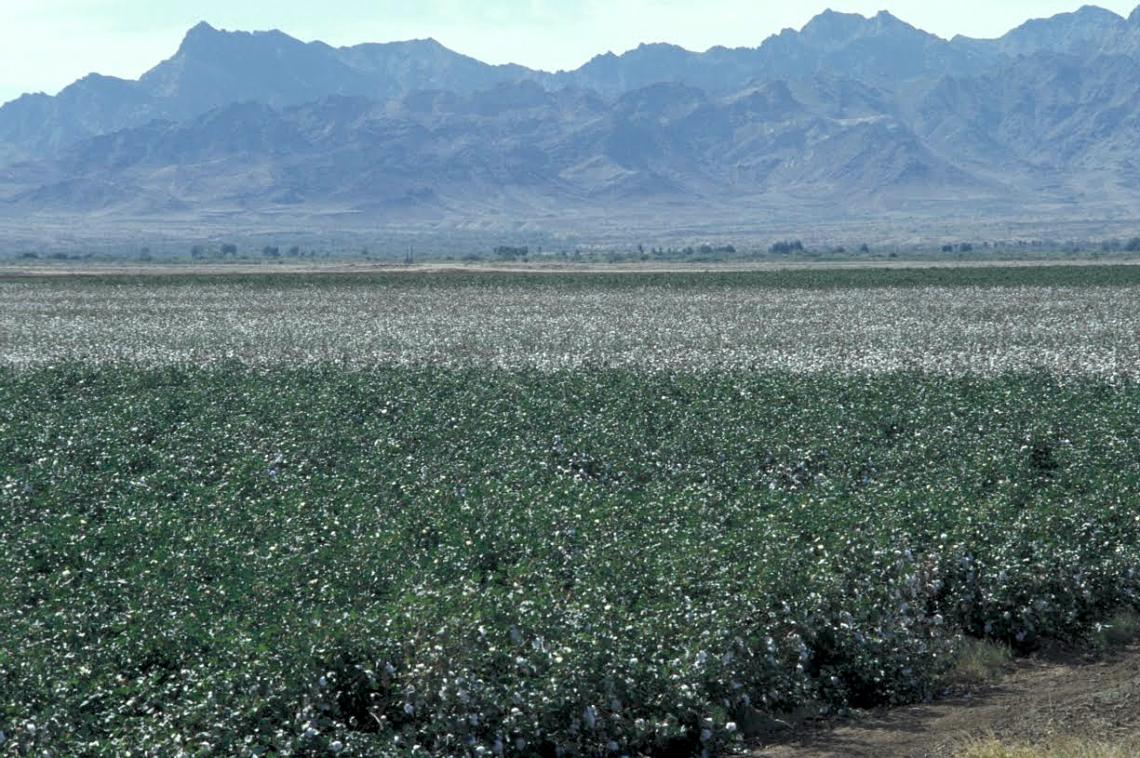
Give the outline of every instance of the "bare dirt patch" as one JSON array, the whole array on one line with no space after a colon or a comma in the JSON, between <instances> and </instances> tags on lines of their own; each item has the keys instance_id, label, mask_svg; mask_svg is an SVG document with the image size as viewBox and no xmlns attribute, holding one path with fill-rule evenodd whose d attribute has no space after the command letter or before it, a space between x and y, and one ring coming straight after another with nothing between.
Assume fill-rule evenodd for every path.
<instances>
[{"instance_id":1,"label":"bare dirt patch","mask_svg":"<svg viewBox=\"0 0 1140 758\"><path fill-rule=\"evenodd\" d=\"M908 756L955 757L973 741L993 735L1006 744L1036 745L1057 737L1095 740L1104 743L1122 743L1140 737L1140 647L1134 647L1092 662L1070 655L1052 654L1018 661L1014 671L995 685L931 704L861 714L839 722L820 722L801 725L774 743L751 751L752 758L796 758Z\"/></svg>"}]
</instances>

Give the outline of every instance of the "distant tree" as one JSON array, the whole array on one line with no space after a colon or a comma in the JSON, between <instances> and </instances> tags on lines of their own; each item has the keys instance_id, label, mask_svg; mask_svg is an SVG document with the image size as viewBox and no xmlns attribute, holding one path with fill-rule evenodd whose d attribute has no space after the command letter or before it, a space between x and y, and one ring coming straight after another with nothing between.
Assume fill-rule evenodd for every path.
<instances>
[{"instance_id":1,"label":"distant tree","mask_svg":"<svg viewBox=\"0 0 1140 758\"><path fill-rule=\"evenodd\" d=\"M974 248L973 244L969 243L963 243L958 246L959 252L967 253L969 252L973 252Z\"/></svg>"},{"instance_id":2,"label":"distant tree","mask_svg":"<svg viewBox=\"0 0 1140 758\"><path fill-rule=\"evenodd\" d=\"M804 246L800 240L788 240L773 243L769 249L771 253L785 255L797 252L804 252Z\"/></svg>"},{"instance_id":3,"label":"distant tree","mask_svg":"<svg viewBox=\"0 0 1140 758\"><path fill-rule=\"evenodd\" d=\"M301 254L301 250L299 246L294 245L287 250L287 255L292 258L298 258Z\"/></svg>"},{"instance_id":4,"label":"distant tree","mask_svg":"<svg viewBox=\"0 0 1140 758\"><path fill-rule=\"evenodd\" d=\"M1130 239L1125 246L1125 250L1128 252L1140 252L1140 237L1135 237Z\"/></svg>"},{"instance_id":5,"label":"distant tree","mask_svg":"<svg viewBox=\"0 0 1140 758\"><path fill-rule=\"evenodd\" d=\"M529 254L529 248L525 246L511 246L501 245L494 248L494 255L500 259L513 261L520 258L525 261Z\"/></svg>"},{"instance_id":6,"label":"distant tree","mask_svg":"<svg viewBox=\"0 0 1140 758\"><path fill-rule=\"evenodd\" d=\"M954 252L954 245L950 244L944 244L940 250L944 253L950 253Z\"/></svg>"},{"instance_id":7,"label":"distant tree","mask_svg":"<svg viewBox=\"0 0 1140 758\"><path fill-rule=\"evenodd\" d=\"M270 246L266 245L268 246L263 247L262 253L264 257L271 258L280 258L280 252L279 247L275 246Z\"/></svg>"},{"instance_id":8,"label":"distant tree","mask_svg":"<svg viewBox=\"0 0 1140 758\"><path fill-rule=\"evenodd\" d=\"M226 243L221 245L221 253L224 258L226 256L231 257L237 257L238 249L236 245L231 243Z\"/></svg>"},{"instance_id":9,"label":"distant tree","mask_svg":"<svg viewBox=\"0 0 1140 758\"><path fill-rule=\"evenodd\" d=\"M191 257L196 260L202 259L206 254L205 248L201 245L194 245L191 249Z\"/></svg>"},{"instance_id":10,"label":"distant tree","mask_svg":"<svg viewBox=\"0 0 1140 758\"><path fill-rule=\"evenodd\" d=\"M869 254L870 250L869 245L865 243L860 245L859 252L863 254Z\"/></svg>"},{"instance_id":11,"label":"distant tree","mask_svg":"<svg viewBox=\"0 0 1140 758\"><path fill-rule=\"evenodd\" d=\"M705 256L718 255L735 254L736 250L735 246L730 244L726 245L715 246L708 244L702 244L697 250L698 253Z\"/></svg>"}]
</instances>

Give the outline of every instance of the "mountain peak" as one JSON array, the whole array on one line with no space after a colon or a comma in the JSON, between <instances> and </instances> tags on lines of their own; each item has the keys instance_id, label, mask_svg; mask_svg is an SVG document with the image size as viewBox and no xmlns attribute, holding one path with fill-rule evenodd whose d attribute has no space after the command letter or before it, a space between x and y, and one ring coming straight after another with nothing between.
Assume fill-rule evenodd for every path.
<instances>
[{"instance_id":1,"label":"mountain peak","mask_svg":"<svg viewBox=\"0 0 1140 758\"><path fill-rule=\"evenodd\" d=\"M927 37L929 33L920 30L885 10L882 10L876 14L872 21L873 27L880 33L890 33L907 35L916 33Z\"/></svg>"},{"instance_id":2,"label":"mountain peak","mask_svg":"<svg viewBox=\"0 0 1140 758\"><path fill-rule=\"evenodd\" d=\"M1080 7L1075 13L1075 15L1089 17L1097 17L1115 19L1120 19L1121 17L1112 11L1095 5L1087 4Z\"/></svg>"},{"instance_id":3,"label":"mountain peak","mask_svg":"<svg viewBox=\"0 0 1140 758\"><path fill-rule=\"evenodd\" d=\"M811 19L802 29L803 34L831 37L845 37L850 35L867 23L867 19L860 14L839 12L829 8Z\"/></svg>"},{"instance_id":4,"label":"mountain peak","mask_svg":"<svg viewBox=\"0 0 1140 758\"><path fill-rule=\"evenodd\" d=\"M1127 53L1130 46L1128 39L1131 33L1128 23L1118 14L1096 6L1086 5L1075 11L1058 14L1052 17L1029 20L1000 39L1003 50L1007 53L1016 55L1029 54L1043 50L1081 55L1093 52Z\"/></svg>"},{"instance_id":5,"label":"mountain peak","mask_svg":"<svg viewBox=\"0 0 1140 758\"><path fill-rule=\"evenodd\" d=\"M1140 6L1136 7L1128 18L1129 23L1135 26L1140 27Z\"/></svg>"},{"instance_id":6,"label":"mountain peak","mask_svg":"<svg viewBox=\"0 0 1140 758\"><path fill-rule=\"evenodd\" d=\"M1092 25L1112 27L1121 24L1124 20L1121 16L1112 11L1098 6L1085 4L1075 11L1057 14L1049 18L1033 19L1028 21L1019 28L1023 28L1062 23L1081 25Z\"/></svg>"},{"instance_id":7,"label":"mountain peak","mask_svg":"<svg viewBox=\"0 0 1140 758\"><path fill-rule=\"evenodd\" d=\"M133 83L120 78L108 76L96 73L90 73L64 88L61 93L89 92L118 93L130 89Z\"/></svg>"},{"instance_id":8,"label":"mountain peak","mask_svg":"<svg viewBox=\"0 0 1140 758\"><path fill-rule=\"evenodd\" d=\"M886 32L907 32L916 31L912 26L885 10L879 11L875 16L868 18L856 13L843 13L828 9L816 16L803 28L801 33L811 38L833 42L846 42L856 37L869 34L880 34Z\"/></svg>"},{"instance_id":9,"label":"mountain peak","mask_svg":"<svg viewBox=\"0 0 1140 758\"><path fill-rule=\"evenodd\" d=\"M185 36L185 40L193 40L207 38L222 34L222 32L204 20L189 29Z\"/></svg>"},{"instance_id":10,"label":"mountain peak","mask_svg":"<svg viewBox=\"0 0 1140 758\"><path fill-rule=\"evenodd\" d=\"M215 41L226 34L214 27L206 21L202 21L197 24L187 31L179 48L179 52L183 52L200 49L204 47L208 47Z\"/></svg>"},{"instance_id":11,"label":"mountain peak","mask_svg":"<svg viewBox=\"0 0 1140 758\"><path fill-rule=\"evenodd\" d=\"M639 44L637 50L642 51L667 51L669 52L682 51L685 49L675 44L662 42L644 43L645 42Z\"/></svg>"}]
</instances>

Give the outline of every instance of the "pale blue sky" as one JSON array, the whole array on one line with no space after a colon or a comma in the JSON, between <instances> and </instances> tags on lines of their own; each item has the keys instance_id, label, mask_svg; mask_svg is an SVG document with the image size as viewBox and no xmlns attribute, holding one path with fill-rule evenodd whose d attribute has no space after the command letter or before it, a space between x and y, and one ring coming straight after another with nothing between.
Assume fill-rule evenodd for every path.
<instances>
[{"instance_id":1,"label":"pale blue sky","mask_svg":"<svg viewBox=\"0 0 1140 758\"><path fill-rule=\"evenodd\" d=\"M321 39L337 46L433 36L449 47L489 62L515 62L546 69L574 68L601 51L621 52L642 42L667 41L700 51L714 45L755 46L784 27L798 28L826 7L871 15L884 8L914 25L945 37L959 33L981 37L996 37L1025 20L1077 9L1078 0L321 0L0 0L0 102L26 91L53 92L91 71L133 78L174 52L186 29L203 19L220 28L249 30L277 28L304 40ZM1101 0L1100 5L1126 16L1139 0Z\"/></svg>"}]
</instances>

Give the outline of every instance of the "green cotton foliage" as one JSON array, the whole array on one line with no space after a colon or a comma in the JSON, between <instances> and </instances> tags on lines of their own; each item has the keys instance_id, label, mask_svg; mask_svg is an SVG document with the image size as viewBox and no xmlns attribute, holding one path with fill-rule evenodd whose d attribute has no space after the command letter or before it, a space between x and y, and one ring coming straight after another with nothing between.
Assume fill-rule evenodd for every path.
<instances>
[{"instance_id":1,"label":"green cotton foliage","mask_svg":"<svg viewBox=\"0 0 1140 758\"><path fill-rule=\"evenodd\" d=\"M816 703L835 708L920 701L932 695L962 633L1000 639L1028 649L1043 637L1074 638L1121 606L1137 606L1140 563L1140 386L1128 380L1066 379L1044 371L984 377L901 372L865 376L787 372L393 366L352 370L324 364L264 369L223 361L205 368L75 364L0 372L0 753L286 755L582 755L717 752L739 739L748 720Z\"/></svg>"}]
</instances>

